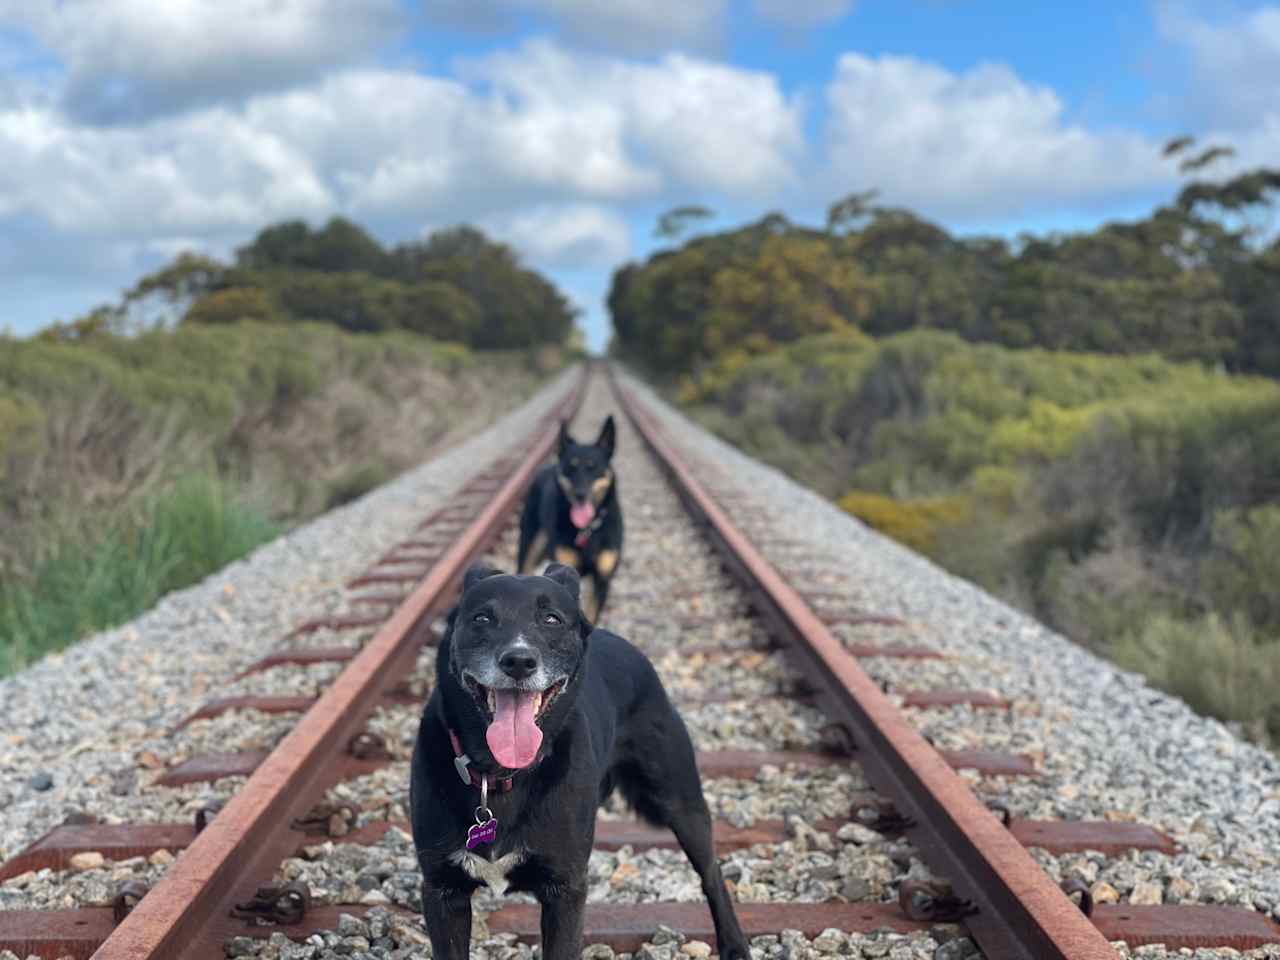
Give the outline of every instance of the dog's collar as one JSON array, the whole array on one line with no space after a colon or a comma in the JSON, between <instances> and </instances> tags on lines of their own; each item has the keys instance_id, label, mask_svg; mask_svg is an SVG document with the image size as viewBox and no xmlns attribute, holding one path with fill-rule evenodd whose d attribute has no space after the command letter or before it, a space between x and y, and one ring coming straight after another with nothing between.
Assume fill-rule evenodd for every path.
<instances>
[{"instance_id":1,"label":"dog's collar","mask_svg":"<svg viewBox=\"0 0 1280 960\"><path fill-rule=\"evenodd\" d=\"M454 761L455 768L463 783L472 786L480 787L484 776L471 768L472 759L462 751L460 742L456 734L452 729L448 727L448 732L455 756ZM509 792L512 788L514 776L505 778L494 778L492 782L494 786L498 787L504 792Z\"/></svg>"},{"instance_id":2,"label":"dog's collar","mask_svg":"<svg viewBox=\"0 0 1280 960\"><path fill-rule=\"evenodd\" d=\"M574 540L574 545L579 549L584 549L592 534L598 530L603 523L608 511L602 507L597 510L591 523L577 531ZM568 478L557 468L557 478L562 487L568 482ZM610 481L612 485L612 470L610 470Z\"/></svg>"}]
</instances>

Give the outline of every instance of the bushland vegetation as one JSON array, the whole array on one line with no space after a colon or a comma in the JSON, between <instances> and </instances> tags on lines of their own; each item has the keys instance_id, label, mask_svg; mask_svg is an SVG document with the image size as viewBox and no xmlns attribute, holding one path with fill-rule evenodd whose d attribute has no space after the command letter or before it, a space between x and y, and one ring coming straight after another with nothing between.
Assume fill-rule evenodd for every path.
<instances>
[{"instance_id":1,"label":"bushland vegetation","mask_svg":"<svg viewBox=\"0 0 1280 960\"><path fill-rule=\"evenodd\" d=\"M520 266L509 250L464 227L386 251L355 225L337 219L317 231L292 222L265 229L227 265L187 254L142 280L117 303L23 339L0 335L0 630L0 676L91 632L126 620L172 589L189 585L300 521L359 496L422 459L434 445L482 425L516 404L574 355L571 310L549 282Z\"/></svg>"},{"instance_id":2,"label":"bushland vegetation","mask_svg":"<svg viewBox=\"0 0 1280 960\"><path fill-rule=\"evenodd\" d=\"M1274 230L1272 201L1280 189L1280 169L1259 168L1217 183L1194 179L1227 149L1211 147L1181 162L1190 180L1173 200L1137 222L1110 223L1090 232L1034 237L957 237L907 209L876 205L874 191L851 195L832 205L824 227L798 225L776 212L740 228L701 236L616 271L609 297L615 332L613 353L659 378L696 377L727 354L753 356L810 335L853 329L878 337L925 327L951 332L969 341L1073 351L1133 354L1157 353L1174 360L1196 360L1232 371L1280 376L1280 242ZM659 236L673 237L690 222L689 207L670 212L659 224ZM1179 140L1168 147L1175 157L1191 148Z\"/></svg>"},{"instance_id":3,"label":"bushland vegetation","mask_svg":"<svg viewBox=\"0 0 1280 960\"><path fill-rule=\"evenodd\" d=\"M338 216L317 230L302 221L287 221L265 228L228 263L186 253L164 268L142 278L117 304L100 307L80 320L52 326L44 336L72 338L91 332L152 326L157 316L203 325L220 325L248 320L266 324L327 323L355 333L406 331L479 349L524 349L568 342L574 330L574 311L562 294L541 275L522 266L513 251L471 227L459 226L387 249L355 223Z\"/></svg>"},{"instance_id":4,"label":"bushland vegetation","mask_svg":"<svg viewBox=\"0 0 1280 960\"><path fill-rule=\"evenodd\" d=\"M700 418L728 440L814 486L869 524L1013 602L1056 628L1156 680L1210 713L1248 724L1252 733L1280 738L1280 594L1280 384L1267 378L1232 375L1154 356L1117 357L969 344L954 334L918 330L877 340L853 332L813 337L710 373L681 397Z\"/></svg>"},{"instance_id":5,"label":"bushland vegetation","mask_svg":"<svg viewBox=\"0 0 1280 960\"><path fill-rule=\"evenodd\" d=\"M402 333L355 335L325 325L243 323L213 327L191 324L130 337L101 334L72 342L0 339L0 554L0 675L89 632L123 621L174 588L189 585L301 520L357 497L423 458L435 443L492 419L524 398L561 362L561 351L482 353Z\"/></svg>"},{"instance_id":6,"label":"bushland vegetation","mask_svg":"<svg viewBox=\"0 0 1280 960\"><path fill-rule=\"evenodd\" d=\"M616 330L612 351L649 374L723 437L815 487L876 528L1022 607L1044 621L1262 740L1280 741L1280 361L1280 243L1268 221L1280 171L1258 169L1215 184L1192 179L1171 203L1136 223L1110 224L1090 233L1017 240L957 238L906 210L875 207L870 192L835 203L824 229L797 227L776 214L741 229L700 237L617 272L610 298ZM1191 153L1185 139L1168 147L1192 178L1222 154L1219 147ZM679 216L665 225L667 235L681 228Z\"/></svg>"}]
</instances>

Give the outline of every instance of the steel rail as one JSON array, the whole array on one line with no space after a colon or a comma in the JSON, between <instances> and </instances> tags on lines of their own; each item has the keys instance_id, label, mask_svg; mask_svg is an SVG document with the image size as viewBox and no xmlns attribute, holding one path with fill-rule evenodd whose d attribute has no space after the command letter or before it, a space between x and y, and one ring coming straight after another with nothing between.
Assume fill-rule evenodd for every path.
<instances>
[{"instance_id":1,"label":"steel rail","mask_svg":"<svg viewBox=\"0 0 1280 960\"><path fill-rule=\"evenodd\" d=\"M279 863L297 847L297 838L287 826L293 818L306 812L332 780L344 747L377 703L379 693L410 670L429 625L451 603L467 565L489 545L510 518L532 475L555 446L559 417L571 417L580 404L589 370L584 366L569 394L540 423L533 446L493 498L443 554L435 566L265 760L152 889L92 955L95 960L134 960L221 955L221 943L215 955L209 948L214 939L237 932L227 918L231 903L250 899L258 882L269 878Z\"/></svg>"},{"instance_id":2,"label":"steel rail","mask_svg":"<svg viewBox=\"0 0 1280 960\"><path fill-rule=\"evenodd\" d=\"M853 734L854 757L873 786L892 799L898 811L914 822L905 832L927 863L977 909L963 921L989 960L1118 960L1118 953L927 741L910 725L800 595L763 556L704 488L657 421L609 368L608 379L620 404L691 514L700 521L726 564L759 600L759 611L789 642L785 647L817 687L824 710Z\"/></svg>"}]
</instances>

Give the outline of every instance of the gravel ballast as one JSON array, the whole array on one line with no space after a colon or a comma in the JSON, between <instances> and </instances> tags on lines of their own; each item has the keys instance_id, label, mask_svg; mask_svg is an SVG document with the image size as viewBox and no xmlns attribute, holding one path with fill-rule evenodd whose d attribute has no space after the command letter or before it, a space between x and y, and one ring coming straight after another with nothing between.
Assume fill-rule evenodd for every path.
<instances>
[{"instance_id":1,"label":"gravel ballast","mask_svg":"<svg viewBox=\"0 0 1280 960\"><path fill-rule=\"evenodd\" d=\"M942 686L986 690L1012 700L1009 711L956 707L907 710L908 719L944 749L981 748L1029 754L1044 774L1038 780L966 776L981 796L1027 818L1136 820L1170 833L1182 850L1176 856L1031 853L1056 880L1079 876L1102 902L1233 903L1280 917L1280 767L1272 757L991 597L875 533L815 494L722 443L636 386L715 491L753 499L769 511L741 524L781 569L810 572L795 586L842 591L857 608L903 618L905 626L838 627L846 642L929 645L949 654L946 660L865 659L862 665L896 697L912 689ZM402 528L375 543L367 528L384 521L363 500L290 535L128 626L94 639L98 655L72 650L62 659L85 658L73 689L55 702L103 693L96 724L49 716L21 743L0 742L0 764L17 772L0 787L1 856L42 831L19 823L12 807L53 803L43 822L51 826L73 810L111 811L129 821L187 819L200 802L230 792L237 780L176 790L148 787L154 773L139 758L183 754L220 742L254 745L287 730L291 717L243 712L194 725L172 740L166 730L193 709L190 689L221 697L227 677L280 642L289 625L320 612L353 609L342 582L405 534ZM784 698L800 680L777 651L751 650L768 639L646 455L597 377L574 429L579 439L593 438L607 409L619 420L617 468L628 538L602 625L632 639L652 657L700 750L817 749L824 719L812 706ZM847 816L851 795L868 789L856 765L814 769L766 767L753 779L703 781L712 815L742 828L762 820L784 820L789 838L721 857L739 901L893 901L902 878L929 876L910 846L857 828L829 834L806 828L812 820ZM304 879L322 903L419 908L421 894L411 838L394 828L373 846L321 841L281 866L279 879ZM228 957L425 956L421 919L377 911L307 940L229 941ZM679 851L625 849L593 853L588 872L593 902L700 901L697 879ZM752 941L755 960L808 960L824 955L961 960L977 952L955 929L928 936L827 933L809 940L790 930ZM419 709L383 705L369 725L385 734L397 762L331 790L328 800L354 806L358 825L406 817L407 767ZM496 437L493 448L469 461L434 462L364 499L375 500L421 473L423 481L412 510L407 490L385 506L416 522L502 449ZM530 947L487 934L486 911L528 896L477 893L473 955L486 960L532 959ZM277 669L239 682L235 692L310 693L329 679L323 669ZM0 905L54 904L72 888L49 871L0 888ZM334 524L272 560L296 560L294 587L252 566L256 559L326 520ZM662 930L634 956L670 960L706 956L710 949ZM107 670L130 629L140 638L147 668L122 679ZM126 701L125 682L147 706L128 719L110 719L105 711ZM1245 952L1197 951L1169 956L1280 958L1280 949ZM40 672L62 674L45 663L18 677L30 710ZM490 562L510 570L515 539L510 533L490 553ZM429 688L434 658L425 652L410 678L417 690ZM144 862L107 863L95 870L152 873L164 867ZM121 766L138 768L123 796L110 791ZM615 795L601 813L602 820L632 819ZM160 798L183 816L157 816L142 808ZM615 960L608 948L588 945L583 960ZM711 614L720 622L687 628L680 619ZM723 648L690 656L677 652L688 643ZM1138 948L1121 956L1164 957L1163 948ZM99 895L93 869L77 882ZM180 623L196 626L167 651ZM675 598L695 585L710 588L700 596ZM784 536L807 544L799 549L779 543ZM742 698L700 703L707 694Z\"/></svg>"},{"instance_id":2,"label":"gravel ballast","mask_svg":"<svg viewBox=\"0 0 1280 960\"><path fill-rule=\"evenodd\" d=\"M166 758L173 748L167 733L206 698L226 695L230 677L269 651L283 645L285 634L296 624L343 606L345 582L374 562L481 469L525 441L532 426L564 395L578 373L564 371L515 412L489 427L454 437L457 445L362 498L295 529L193 587L170 594L148 613L114 630L103 632L0 682L0 701L5 707L5 732L0 735L0 860L8 858L77 810L108 818L120 805L110 786L123 770L134 768L145 784L153 775L138 759L149 753ZM273 670L236 683L234 693L312 693L331 671L319 666L306 674Z\"/></svg>"},{"instance_id":3,"label":"gravel ballast","mask_svg":"<svg viewBox=\"0 0 1280 960\"><path fill-rule=\"evenodd\" d=\"M812 545L822 562L806 560L801 566L824 571L808 585L845 590L865 609L905 619L909 627L858 627L858 640L933 645L953 658L943 661L875 659L865 662L873 676L891 680L897 690L941 685L990 690L1015 702L1013 711L910 711L916 723L951 744L1033 753L1044 775L1037 779L968 777L987 800L1003 802L1017 817L1134 820L1167 832L1186 853L1172 859L1143 853L1111 868L1126 889L1143 882L1160 888L1163 899L1251 905L1280 920L1280 764L1274 756L1234 735L1222 722L1196 715L1185 703L1150 687L1143 678L1106 662L1004 603L879 534L773 468L750 459L685 418L635 379L626 376L682 450L716 472L709 485L747 495L781 520L772 531ZM1040 859L1065 877L1073 857L1053 858L1039 852ZM741 524L756 539L770 532L770 525L755 519ZM766 546L763 552L781 566L797 561Z\"/></svg>"},{"instance_id":4,"label":"gravel ballast","mask_svg":"<svg viewBox=\"0 0 1280 960\"><path fill-rule=\"evenodd\" d=\"M627 532L623 558L602 624L647 649L681 709L696 748L704 751L814 749L824 717L809 705L780 697L797 686L798 678L778 654L740 649L768 638L758 622L743 615L745 597L722 573L719 562L693 527L626 422L619 419L617 466ZM837 835L812 829L810 820L847 816L852 794L867 789L856 765L815 768L765 766L753 779L705 779L704 791L714 816L742 828L764 820L784 821L788 839L735 851L721 858L726 877L739 902L892 901L903 878L929 875L909 846L851 825ZM282 865L275 879L306 881L318 902L420 908L421 891L410 836L394 827L368 848L337 840L317 844ZM698 879L681 851L625 848L593 852L588 868L589 902L639 904L661 901L698 902L703 898ZM403 759L386 770L333 789L327 800L355 806L360 826L382 815L403 816ZM479 890L473 900L477 921L473 949L480 957L510 956L511 945L485 935L485 915L509 902L533 902L530 896ZM381 708L369 725L385 733L395 754L405 757L417 725L412 711ZM595 383L574 435L592 437L609 402L603 382ZM630 820L634 817L616 794L599 814L603 820ZM514 542L491 552L502 569L512 568ZM696 698L739 691L743 699L699 704ZM690 656L679 650L690 642L724 648ZM721 620L688 629L680 621L715 614ZM689 594L695 586L706 592L673 600L672 591Z\"/></svg>"}]
</instances>

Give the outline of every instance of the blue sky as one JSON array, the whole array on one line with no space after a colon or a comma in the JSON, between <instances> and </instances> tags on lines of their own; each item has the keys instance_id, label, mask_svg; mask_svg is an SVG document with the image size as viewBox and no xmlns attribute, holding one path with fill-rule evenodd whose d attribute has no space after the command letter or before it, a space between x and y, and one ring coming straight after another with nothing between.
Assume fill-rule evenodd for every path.
<instances>
[{"instance_id":1,"label":"blue sky","mask_svg":"<svg viewBox=\"0 0 1280 960\"><path fill-rule=\"evenodd\" d=\"M590 343L599 348L609 333L603 302L613 268L653 250L652 226L663 209L697 201L718 212L713 226L733 225L776 208L801 221L820 221L827 204L850 190L877 187L883 202L906 205L960 233L1069 230L1142 214L1177 189L1173 169L1158 153L1166 137L1185 132L1236 144L1241 165L1276 161L1280 149L1280 45L1280 3L1180 0L1038 4L982 0L358 0L0 0L0 326L22 334L115 298L140 275L187 248L226 257L265 224L287 217L351 216L390 243L457 222L475 222L557 280L581 308Z\"/></svg>"}]
</instances>

